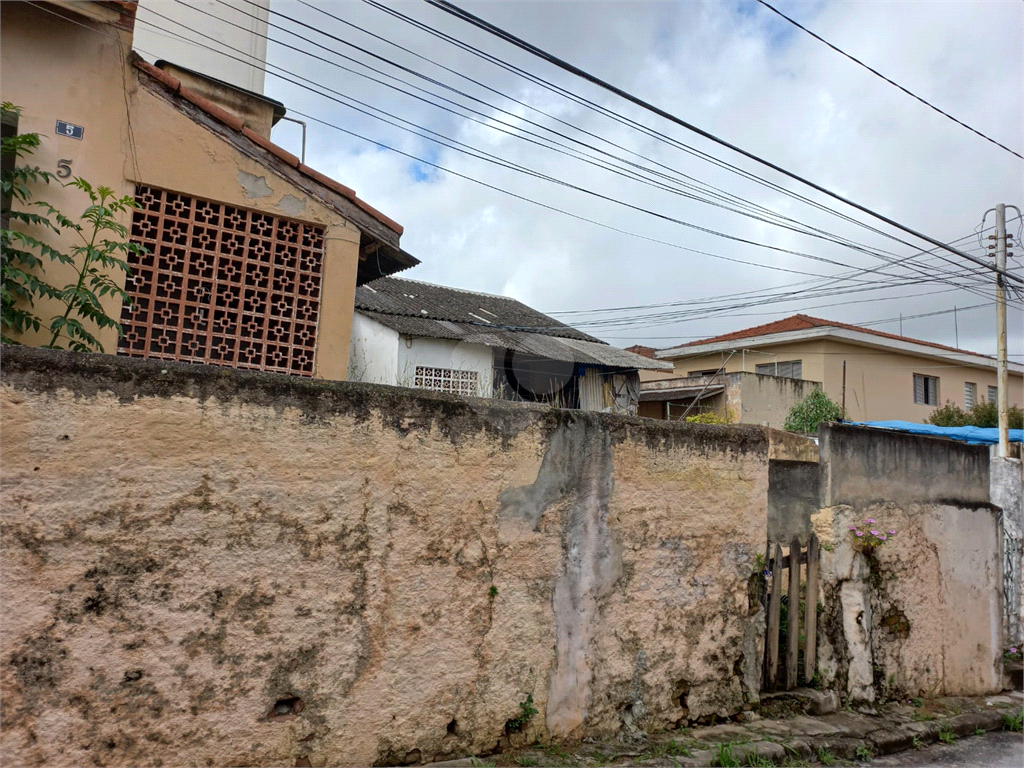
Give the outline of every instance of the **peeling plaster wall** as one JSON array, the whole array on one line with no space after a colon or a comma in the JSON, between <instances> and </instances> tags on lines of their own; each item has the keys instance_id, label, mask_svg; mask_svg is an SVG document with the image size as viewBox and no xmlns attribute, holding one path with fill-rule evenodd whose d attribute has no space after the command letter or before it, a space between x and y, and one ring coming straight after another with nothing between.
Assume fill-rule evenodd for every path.
<instances>
[{"instance_id":1,"label":"peeling plaster wall","mask_svg":"<svg viewBox=\"0 0 1024 768\"><path fill-rule=\"evenodd\" d=\"M0 683L3 699L0 757L6 765L247 764L371 765L423 762L490 751L510 743L588 735L629 739L697 717L735 713L757 696L764 614L748 605L747 585L766 527L768 441L762 429L673 424L349 383L330 383L204 367L4 347L0 393L2 423ZM529 694L539 712L520 734L504 732Z\"/></svg>"},{"instance_id":2,"label":"peeling plaster wall","mask_svg":"<svg viewBox=\"0 0 1024 768\"><path fill-rule=\"evenodd\" d=\"M928 695L977 695L1002 689L1003 582L1002 573L1003 538L1000 509L976 497L983 481L987 489L987 449L943 440L825 424L818 429L822 452L823 507L811 520L823 544L821 597L825 610L820 668L824 684L835 686L855 702ZM860 551L850 527L898 532L873 552ZM882 493L899 486L899 493L889 493L895 500L877 501L879 490L869 490L872 475L857 474L873 467ZM934 467L950 467L950 475L936 488ZM980 478L974 470L983 459L986 470Z\"/></svg>"}]
</instances>

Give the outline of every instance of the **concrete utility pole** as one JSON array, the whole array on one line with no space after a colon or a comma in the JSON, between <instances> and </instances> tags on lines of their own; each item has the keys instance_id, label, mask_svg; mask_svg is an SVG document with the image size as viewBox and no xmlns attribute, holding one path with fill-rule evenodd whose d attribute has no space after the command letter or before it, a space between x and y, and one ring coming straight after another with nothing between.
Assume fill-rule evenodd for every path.
<instances>
[{"instance_id":1,"label":"concrete utility pole","mask_svg":"<svg viewBox=\"0 0 1024 768\"><path fill-rule=\"evenodd\" d=\"M997 204L995 211L996 215L995 252L997 273L996 278L997 330L997 393L999 444L999 456L1005 459L1008 455L1008 378L1005 279L1003 274L1006 268L1007 239L1006 232L1005 204Z\"/></svg>"}]
</instances>

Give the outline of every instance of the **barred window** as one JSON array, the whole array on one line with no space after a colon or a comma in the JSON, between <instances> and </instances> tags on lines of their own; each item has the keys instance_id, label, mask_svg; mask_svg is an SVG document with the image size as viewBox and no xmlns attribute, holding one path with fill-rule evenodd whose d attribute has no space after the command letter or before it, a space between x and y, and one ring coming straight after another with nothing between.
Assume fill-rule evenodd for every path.
<instances>
[{"instance_id":1,"label":"barred window","mask_svg":"<svg viewBox=\"0 0 1024 768\"><path fill-rule=\"evenodd\" d=\"M988 402L991 404L996 404L998 399L998 388L994 386L988 386L987 388Z\"/></svg>"},{"instance_id":2,"label":"barred window","mask_svg":"<svg viewBox=\"0 0 1024 768\"><path fill-rule=\"evenodd\" d=\"M415 370L415 376L414 387L419 388L470 396L478 395L478 373L474 371L418 366Z\"/></svg>"},{"instance_id":3,"label":"barred window","mask_svg":"<svg viewBox=\"0 0 1024 768\"><path fill-rule=\"evenodd\" d=\"M313 376L324 253L324 228L150 187L138 185L135 198L139 206L133 213L131 240L147 249L145 253L128 257L131 271L125 287L133 302L123 306L121 321L124 331L117 353L124 355L274 371L303 376Z\"/></svg>"}]
</instances>

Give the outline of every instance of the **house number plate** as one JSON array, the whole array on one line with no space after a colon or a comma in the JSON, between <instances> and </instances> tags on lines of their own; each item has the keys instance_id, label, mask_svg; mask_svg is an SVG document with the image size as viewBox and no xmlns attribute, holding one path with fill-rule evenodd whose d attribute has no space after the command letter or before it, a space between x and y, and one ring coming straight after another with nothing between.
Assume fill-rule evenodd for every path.
<instances>
[{"instance_id":1,"label":"house number plate","mask_svg":"<svg viewBox=\"0 0 1024 768\"><path fill-rule=\"evenodd\" d=\"M83 139L84 131L84 127L76 125L63 121L58 120L56 124L56 133L59 135L65 136L79 140Z\"/></svg>"}]
</instances>

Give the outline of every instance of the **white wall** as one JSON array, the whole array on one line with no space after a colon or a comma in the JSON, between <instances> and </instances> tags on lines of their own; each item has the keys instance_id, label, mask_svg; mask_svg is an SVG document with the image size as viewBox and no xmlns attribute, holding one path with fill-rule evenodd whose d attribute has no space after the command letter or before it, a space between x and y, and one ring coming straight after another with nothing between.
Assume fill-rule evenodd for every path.
<instances>
[{"instance_id":1,"label":"white wall","mask_svg":"<svg viewBox=\"0 0 1024 768\"><path fill-rule=\"evenodd\" d=\"M355 311L353 318L348 379L354 381L394 385L398 383L398 365L400 341L398 332L393 330Z\"/></svg>"},{"instance_id":2,"label":"white wall","mask_svg":"<svg viewBox=\"0 0 1024 768\"><path fill-rule=\"evenodd\" d=\"M492 350L488 346L441 339L423 338L411 338L403 336L398 346L398 384L413 387L416 367L421 366L476 371L478 386L477 396L488 397L492 394L493 364Z\"/></svg>"},{"instance_id":3,"label":"white wall","mask_svg":"<svg viewBox=\"0 0 1024 768\"><path fill-rule=\"evenodd\" d=\"M256 6L245 0L226 0L227 5L211 0L191 0L187 5L173 0L142 0L137 11L133 47L150 62L162 59L224 81L241 88L263 94L264 86L268 23L270 0L255 0ZM217 39L217 43L184 28L186 26ZM225 21L216 20L202 11L207 12ZM259 64L255 68L244 61Z\"/></svg>"}]
</instances>

